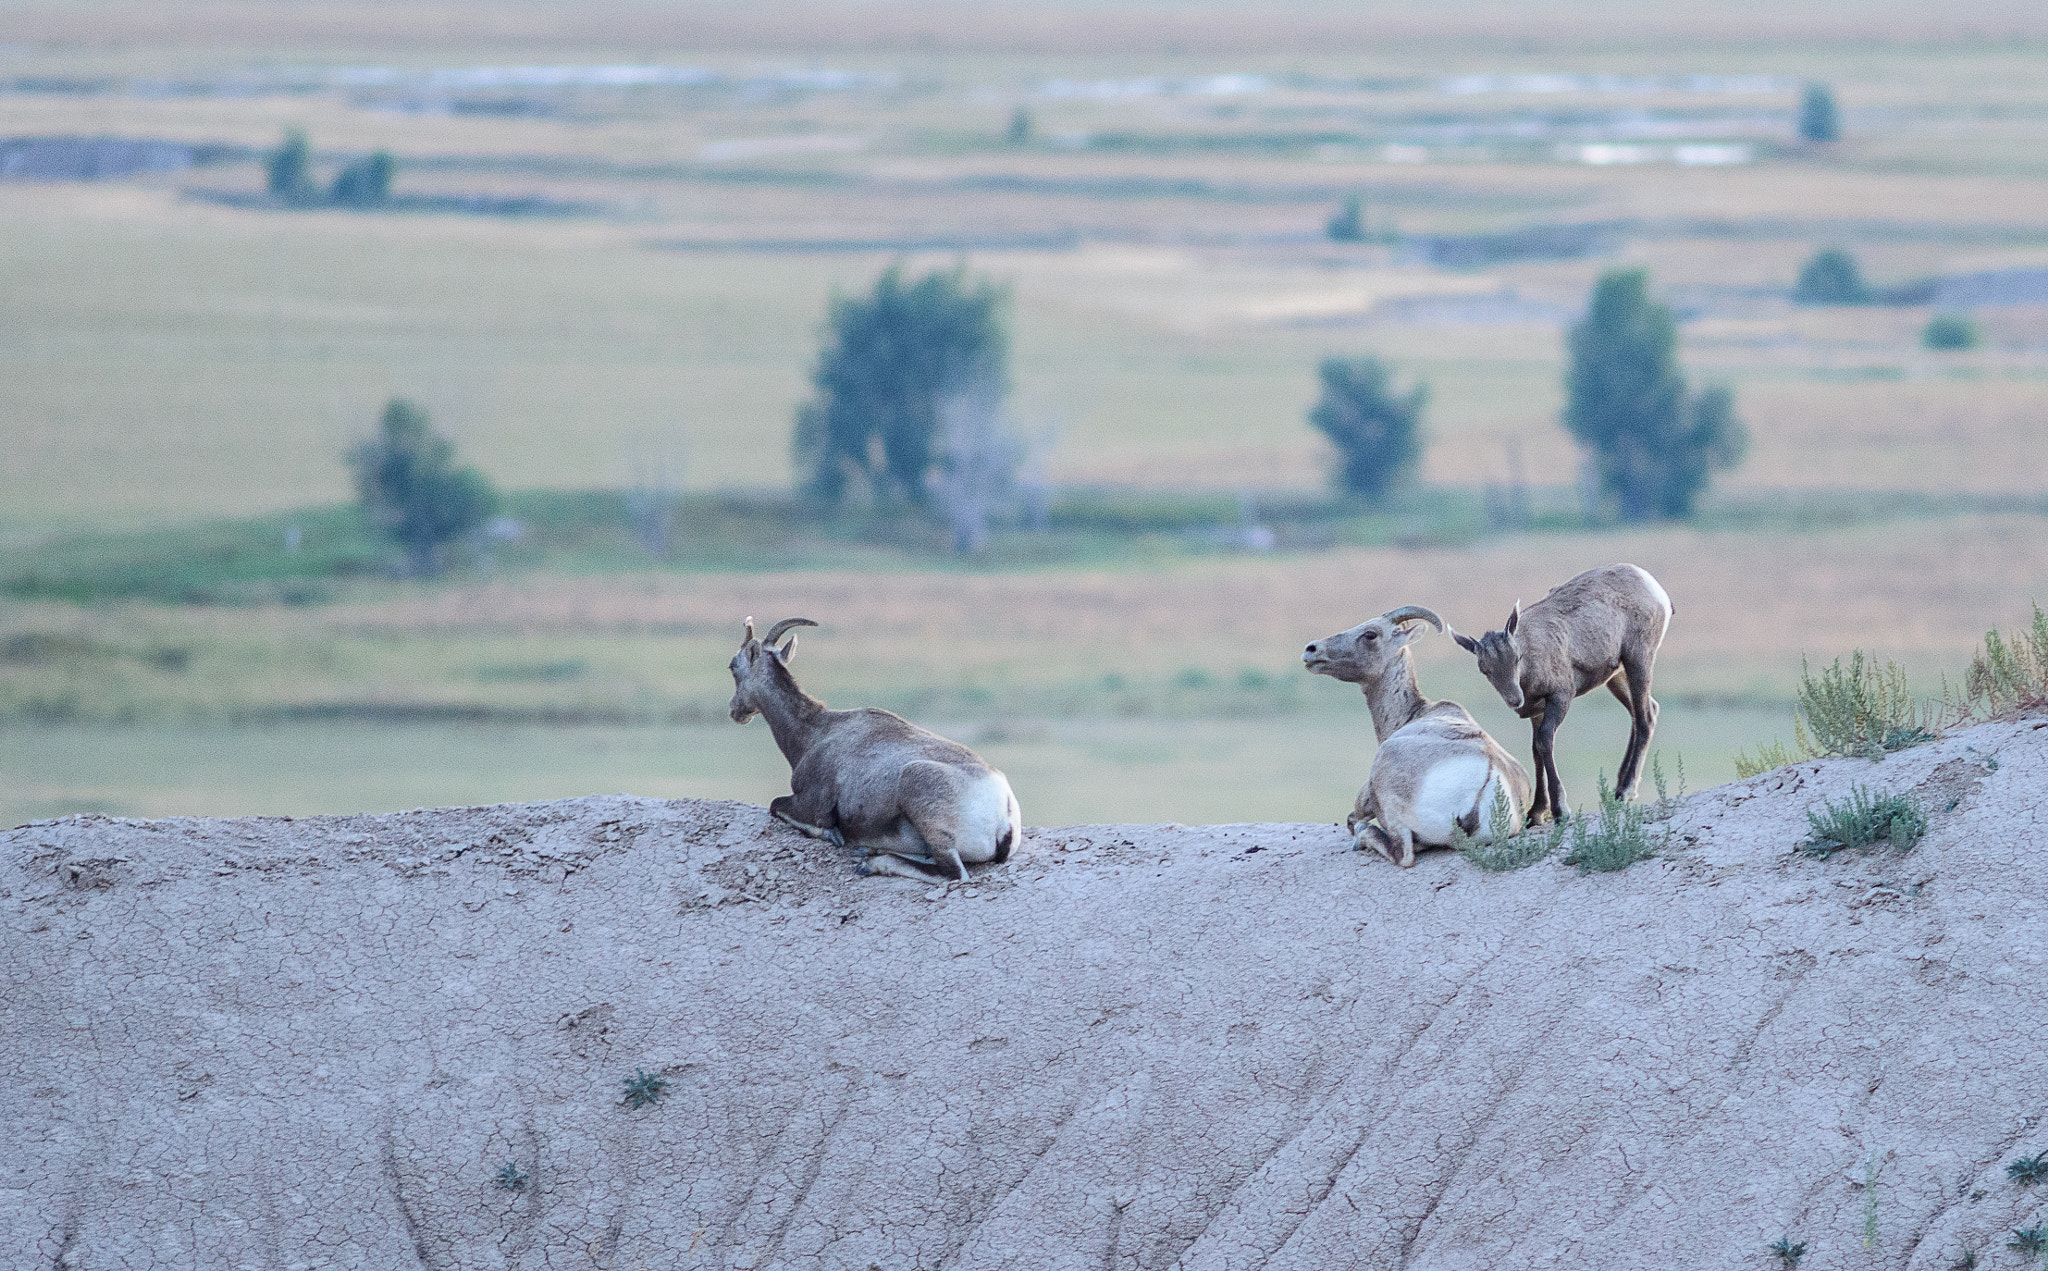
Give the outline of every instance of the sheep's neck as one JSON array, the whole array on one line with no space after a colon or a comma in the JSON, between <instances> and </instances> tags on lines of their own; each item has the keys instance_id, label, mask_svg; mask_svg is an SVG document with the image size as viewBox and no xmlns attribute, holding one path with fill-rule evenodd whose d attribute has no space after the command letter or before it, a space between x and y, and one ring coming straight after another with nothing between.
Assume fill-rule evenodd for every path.
<instances>
[{"instance_id":1,"label":"sheep's neck","mask_svg":"<svg viewBox=\"0 0 2048 1271\"><path fill-rule=\"evenodd\" d=\"M778 747L793 769L814 742L827 710L825 703L805 693L792 679L758 701L758 708L767 722Z\"/></svg>"},{"instance_id":2,"label":"sheep's neck","mask_svg":"<svg viewBox=\"0 0 2048 1271\"><path fill-rule=\"evenodd\" d=\"M1402 650L1399 667L1372 683L1360 685L1368 703L1378 741L1383 742L1394 733L1428 711L1434 704L1420 694L1408 652Z\"/></svg>"}]
</instances>

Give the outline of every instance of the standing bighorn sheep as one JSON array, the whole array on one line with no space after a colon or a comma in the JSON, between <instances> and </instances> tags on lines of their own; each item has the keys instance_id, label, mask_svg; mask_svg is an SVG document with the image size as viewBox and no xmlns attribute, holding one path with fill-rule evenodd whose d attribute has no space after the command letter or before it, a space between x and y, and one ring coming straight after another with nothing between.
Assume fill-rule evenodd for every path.
<instances>
[{"instance_id":1,"label":"standing bighorn sheep","mask_svg":"<svg viewBox=\"0 0 2048 1271\"><path fill-rule=\"evenodd\" d=\"M764 639L756 639L750 617L742 643L729 665L736 685L729 715L738 724L764 714L777 744L791 766L791 794L772 800L770 814L809 836L867 851L863 873L929 879L939 870L965 880L967 863L1004 862L1022 840L1021 810L1006 778L971 750L877 708L835 711L800 688L787 667L797 639L776 648L775 642L793 627L819 625L806 618L788 618L774 624Z\"/></svg>"},{"instance_id":2,"label":"standing bighorn sheep","mask_svg":"<svg viewBox=\"0 0 2048 1271\"><path fill-rule=\"evenodd\" d=\"M1477 656L1480 671L1519 717L1533 720L1532 756L1537 770L1531 820L1547 814L1559 819L1569 814L1554 758L1554 737L1573 700L1604 683L1631 714L1631 734L1615 781L1616 798L1633 797L1660 708L1651 695L1653 665L1673 610L1668 594L1648 572L1632 564L1620 564L1584 571L1556 587L1525 611L1517 601L1503 628L1474 638L1452 631L1456 644Z\"/></svg>"},{"instance_id":3,"label":"standing bighorn sheep","mask_svg":"<svg viewBox=\"0 0 2048 1271\"><path fill-rule=\"evenodd\" d=\"M1302 659L1308 671L1359 685L1369 704L1379 745L1367 780L1346 823L1360 850L1369 846L1404 868L1414 865L1416 845L1450 846L1456 829L1477 840L1490 842L1493 805L1500 796L1507 800L1511 833L1520 828L1530 789L1528 773L1487 734L1461 705L1451 701L1431 701L1420 695L1408 646L1425 628L1403 625L1421 620L1443 631L1446 626L1433 611L1413 605L1400 607L1349 630L1307 645Z\"/></svg>"}]
</instances>

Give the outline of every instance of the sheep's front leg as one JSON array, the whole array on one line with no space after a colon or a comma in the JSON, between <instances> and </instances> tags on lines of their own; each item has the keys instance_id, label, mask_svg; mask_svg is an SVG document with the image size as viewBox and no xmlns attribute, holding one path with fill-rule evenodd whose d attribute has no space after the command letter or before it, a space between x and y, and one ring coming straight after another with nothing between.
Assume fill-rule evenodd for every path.
<instances>
[{"instance_id":1,"label":"sheep's front leg","mask_svg":"<svg viewBox=\"0 0 2048 1271\"><path fill-rule=\"evenodd\" d=\"M826 807L821 811L808 808L795 796L779 796L771 802L769 809L772 818L781 821L809 837L830 843L835 846L844 846L844 839L840 830L832 822L837 820L832 808Z\"/></svg>"}]
</instances>

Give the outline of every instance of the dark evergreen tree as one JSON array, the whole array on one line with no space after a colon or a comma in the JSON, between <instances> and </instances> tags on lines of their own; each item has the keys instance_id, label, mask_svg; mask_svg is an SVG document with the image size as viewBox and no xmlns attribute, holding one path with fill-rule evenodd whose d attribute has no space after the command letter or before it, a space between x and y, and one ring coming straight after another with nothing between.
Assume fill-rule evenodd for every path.
<instances>
[{"instance_id":1,"label":"dark evergreen tree","mask_svg":"<svg viewBox=\"0 0 2048 1271\"><path fill-rule=\"evenodd\" d=\"M969 280L963 266L906 281L899 266L885 271L867 296L834 298L829 309L827 341L811 374L816 396L799 408L793 439L798 469L806 488L828 501L838 502L857 475L878 495L924 502L927 476L934 462L941 408L965 394L997 405L1008 392L1006 291L987 280Z\"/></svg>"},{"instance_id":2,"label":"dark evergreen tree","mask_svg":"<svg viewBox=\"0 0 2048 1271\"><path fill-rule=\"evenodd\" d=\"M1607 271L1596 284L1586 317L1569 333L1569 363L1564 425L1593 455L1604 489L1615 498L1623 519L1679 518L1688 515L1714 469L1733 468L1747 447L1746 431L1735 414L1732 391L1716 386L1691 397L1677 361L1677 327L1670 308L1651 299L1645 270Z\"/></svg>"},{"instance_id":3,"label":"dark evergreen tree","mask_svg":"<svg viewBox=\"0 0 2048 1271\"><path fill-rule=\"evenodd\" d=\"M1428 399L1428 386L1420 383L1404 395L1393 391L1391 373L1377 357L1329 357L1322 360L1317 371L1322 385L1320 398L1308 414L1309 422L1335 445L1339 461L1334 476L1336 485L1346 493L1375 497L1386 496L1413 476L1423 449L1421 418Z\"/></svg>"},{"instance_id":4,"label":"dark evergreen tree","mask_svg":"<svg viewBox=\"0 0 2048 1271\"><path fill-rule=\"evenodd\" d=\"M379 435L352 448L349 459L361 503L379 530L405 549L413 574L436 575L445 566L447 545L487 522L498 511L499 498L488 480L473 467L454 468L452 443L432 431L427 413L409 401L394 397L383 411Z\"/></svg>"},{"instance_id":5,"label":"dark evergreen tree","mask_svg":"<svg viewBox=\"0 0 2048 1271\"><path fill-rule=\"evenodd\" d=\"M1803 93L1798 121L1798 132L1801 139L1811 143L1832 143L1840 138L1840 119L1835 99L1830 88L1825 84L1813 83L1807 85Z\"/></svg>"},{"instance_id":6,"label":"dark evergreen tree","mask_svg":"<svg viewBox=\"0 0 2048 1271\"><path fill-rule=\"evenodd\" d=\"M304 130L293 128L286 131L279 147L266 157L267 191L273 196L291 203L310 203L318 200L318 190L312 174L309 142Z\"/></svg>"}]
</instances>

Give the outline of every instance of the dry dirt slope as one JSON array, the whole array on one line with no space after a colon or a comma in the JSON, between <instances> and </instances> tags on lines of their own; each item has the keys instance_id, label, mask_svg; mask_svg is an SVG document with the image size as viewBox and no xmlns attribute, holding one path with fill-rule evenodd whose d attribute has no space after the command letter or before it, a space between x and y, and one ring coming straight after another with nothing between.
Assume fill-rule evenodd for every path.
<instances>
[{"instance_id":1,"label":"dry dirt slope","mask_svg":"<svg viewBox=\"0 0 2048 1271\"><path fill-rule=\"evenodd\" d=\"M5 995L0 1011L0 1261L25 1267L987 1268L1770 1267L1769 1240L1804 1240L1813 1268L1949 1268L1971 1247L1987 1268L2022 1265L2005 1240L2048 1210L2048 1187L2015 1187L2005 1165L2048 1146L2048 1024L2041 853L2048 848L2048 720L1984 727L1884 762L1808 764L1692 797L1664 856L1617 875L1582 877L1556 863L1495 877L1441 852L1402 874L1316 825L1086 827L1036 833L1013 865L951 890L851 877L846 858L785 832L752 806L623 798L313 820L58 820L0 836ZM1791 854L1809 801L1858 780L1920 789L1937 816L1919 849L1816 861ZM638 1067L666 1075L667 1097L638 1111L621 1106L622 1079ZM517 1192L491 1182L509 1159L531 1177Z\"/></svg>"}]
</instances>

